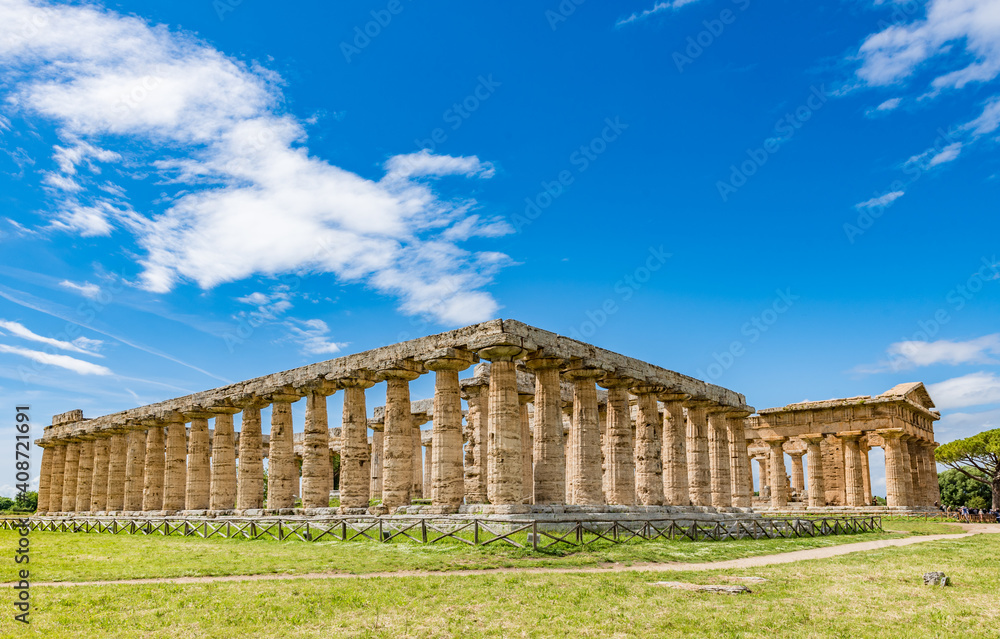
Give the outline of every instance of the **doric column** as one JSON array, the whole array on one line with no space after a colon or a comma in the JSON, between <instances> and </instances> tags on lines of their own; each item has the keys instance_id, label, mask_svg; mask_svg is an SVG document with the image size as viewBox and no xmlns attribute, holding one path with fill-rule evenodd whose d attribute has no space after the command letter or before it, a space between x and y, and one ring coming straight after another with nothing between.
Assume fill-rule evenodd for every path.
<instances>
[{"instance_id":1,"label":"doric column","mask_svg":"<svg viewBox=\"0 0 1000 639\"><path fill-rule=\"evenodd\" d=\"M821 434L812 434L799 437L807 444L808 482L809 508L818 508L826 505L826 495L824 485L824 480L821 443L825 437Z\"/></svg>"},{"instance_id":2,"label":"doric column","mask_svg":"<svg viewBox=\"0 0 1000 639\"><path fill-rule=\"evenodd\" d=\"M163 510L169 513L179 512L186 508L187 454L187 429L184 415L178 412L170 411L161 416L166 425L164 486L163 491Z\"/></svg>"},{"instance_id":3,"label":"doric column","mask_svg":"<svg viewBox=\"0 0 1000 639\"><path fill-rule=\"evenodd\" d=\"M435 512L457 512L465 493L465 480L463 474L463 444L461 392L458 373L472 365L472 353L452 349L436 352L424 365L435 374L432 438L432 445L427 448L429 459L425 473L429 470L430 482L430 495Z\"/></svg>"},{"instance_id":4,"label":"doric column","mask_svg":"<svg viewBox=\"0 0 1000 639\"><path fill-rule=\"evenodd\" d=\"M427 496L426 498L431 499L433 504L433 482L432 478L433 458L433 440L424 446L423 483L423 494Z\"/></svg>"},{"instance_id":5,"label":"doric column","mask_svg":"<svg viewBox=\"0 0 1000 639\"><path fill-rule=\"evenodd\" d=\"M146 428L139 424L130 422L129 426L131 429L127 436L127 448L125 474L124 500L122 509L126 512L137 512L142 510L142 506L145 470Z\"/></svg>"},{"instance_id":6,"label":"doric column","mask_svg":"<svg viewBox=\"0 0 1000 639\"><path fill-rule=\"evenodd\" d=\"M573 451L571 458L571 503L577 505L599 505L604 503L601 462L600 432L596 386L596 381L606 373L598 368L573 368L563 375L573 383L574 392L573 409L573 418L570 435L570 446Z\"/></svg>"},{"instance_id":7,"label":"doric column","mask_svg":"<svg viewBox=\"0 0 1000 639\"><path fill-rule=\"evenodd\" d=\"M531 431L530 417L527 405L533 401L533 394L526 394L518 393L519 411L520 433L522 443L521 450L522 488L524 492L522 502L530 504L533 496L533 477Z\"/></svg>"},{"instance_id":8,"label":"doric column","mask_svg":"<svg viewBox=\"0 0 1000 639\"><path fill-rule=\"evenodd\" d=\"M107 433L101 432L94 441L94 454L93 473L91 485L91 511L96 512L107 512L107 497L109 462L109 448L110 440Z\"/></svg>"},{"instance_id":9,"label":"doric column","mask_svg":"<svg viewBox=\"0 0 1000 639\"><path fill-rule=\"evenodd\" d=\"M884 442L886 473L887 506L899 508L908 505L906 478L909 474L908 460L904 458L902 449L904 442L901 441L902 431L895 430L893 431L878 431L883 438Z\"/></svg>"},{"instance_id":10,"label":"doric column","mask_svg":"<svg viewBox=\"0 0 1000 639\"><path fill-rule=\"evenodd\" d=\"M210 502L210 443L208 419L212 418L213 414L206 411L200 406L193 406L183 411L185 418L189 419L191 424L188 441L187 469L185 487L185 510L208 510Z\"/></svg>"},{"instance_id":11,"label":"doric column","mask_svg":"<svg viewBox=\"0 0 1000 639\"><path fill-rule=\"evenodd\" d=\"M804 478L804 474L803 457L805 452L794 451L788 453L791 459L792 466L791 477L791 488L794 493L801 496L803 492L805 483Z\"/></svg>"},{"instance_id":12,"label":"doric column","mask_svg":"<svg viewBox=\"0 0 1000 639\"><path fill-rule=\"evenodd\" d=\"M635 441L632 453L635 476L635 503L644 506L657 506L664 504L664 467L662 445L662 437L663 429L657 405L657 394L663 391L662 386L643 384L639 384L631 388L637 399L637 408L635 428Z\"/></svg>"},{"instance_id":13,"label":"doric column","mask_svg":"<svg viewBox=\"0 0 1000 639\"><path fill-rule=\"evenodd\" d=\"M910 437L906 442L910 462L911 474L911 483L912 489L910 494L911 498L909 506L914 508L922 506L923 499L926 492L925 480L921 471L921 459L919 441L914 437Z\"/></svg>"},{"instance_id":14,"label":"doric column","mask_svg":"<svg viewBox=\"0 0 1000 639\"><path fill-rule=\"evenodd\" d=\"M873 500L871 486L869 458L870 447L866 436L859 443L860 458L862 469L863 489L864 505L869 506L873 504Z\"/></svg>"},{"instance_id":15,"label":"doric column","mask_svg":"<svg viewBox=\"0 0 1000 639\"><path fill-rule=\"evenodd\" d=\"M633 441L633 433L627 389L634 384L634 380L611 375L607 375L598 383L608 390L607 401L607 418L605 434L604 475L605 500L608 504L632 506L636 504L636 464ZM659 425L659 415L655 409L656 403L655 396L650 395L654 411L652 415L644 418L652 420L654 428ZM662 487L662 466L659 466L660 476L654 478L655 483Z\"/></svg>"},{"instance_id":16,"label":"doric column","mask_svg":"<svg viewBox=\"0 0 1000 639\"><path fill-rule=\"evenodd\" d=\"M487 473L486 469L488 396L488 385L468 385L463 387L463 394L468 404L464 483L465 502L469 504L488 503L486 484Z\"/></svg>"},{"instance_id":17,"label":"doric column","mask_svg":"<svg viewBox=\"0 0 1000 639\"><path fill-rule=\"evenodd\" d=\"M236 510L257 510L264 508L263 459L263 444L261 418L261 409L270 403L265 399L248 393L233 399L234 405L242 410L239 440Z\"/></svg>"},{"instance_id":18,"label":"doric column","mask_svg":"<svg viewBox=\"0 0 1000 639\"><path fill-rule=\"evenodd\" d=\"M713 404L708 400L690 400L684 403L687 410L687 429L686 434L689 487L689 492L692 505L699 506L711 506L710 479L710 463L708 443L708 430L706 408Z\"/></svg>"},{"instance_id":19,"label":"doric column","mask_svg":"<svg viewBox=\"0 0 1000 639\"><path fill-rule=\"evenodd\" d=\"M524 489L522 485L522 446L526 444L521 439L520 417L515 368L515 360L523 355L524 351L520 346L500 345L479 350L480 357L491 361L488 403L487 434L487 494L491 504L509 506L523 503Z\"/></svg>"},{"instance_id":20,"label":"doric column","mask_svg":"<svg viewBox=\"0 0 1000 639\"><path fill-rule=\"evenodd\" d=\"M665 408L662 432L662 482L663 497L665 505L682 506L691 505L687 444L687 425L683 404L691 397L685 394L668 393L658 395Z\"/></svg>"},{"instance_id":21,"label":"doric column","mask_svg":"<svg viewBox=\"0 0 1000 639\"><path fill-rule=\"evenodd\" d=\"M371 449L381 452L381 446L376 448L373 440L372 449L369 448L367 433L368 428L365 389L374 385L374 378L365 371L360 371L354 375L336 380L344 389L344 396L342 416L340 478L340 501L342 514L353 514L365 512L369 505L371 493Z\"/></svg>"},{"instance_id":22,"label":"doric column","mask_svg":"<svg viewBox=\"0 0 1000 639\"><path fill-rule=\"evenodd\" d=\"M298 391L306 393L306 407L303 440L302 473L302 508L329 508L332 485L332 470L330 466L330 446L327 404L327 397L339 389L338 385L323 378L299 387Z\"/></svg>"},{"instance_id":23,"label":"doric column","mask_svg":"<svg viewBox=\"0 0 1000 639\"><path fill-rule=\"evenodd\" d=\"M384 478L383 480L384 433L382 429L373 429L371 449L372 462L371 465L371 498L381 501L382 497Z\"/></svg>"},{"instance_id":24,"label":"doric column","mask_svg":"<svg viewBox=\"0 0 1000 639\"><path fill-rule=\"evenodd\" d=\"M272 402L271 417L271 430L269 438L268 465L267 510L289 509L294 507L296 489L298 482L298 468L294 454L293 425L291 404L302 397L290 387L267 395Z\"/></svg>"},{"instance_id":25,"label":"doric column","mask_svg":"<svg viewBox=\"0 0 1000 639\"><path fill-rule=\"evenodd\" d=\"M382 506L391 514L397 508L410 505L413 479L413 421L411 412L409 382L420 376L420 366L413 361L404 361L396 364L391 368L379 371L379 377L387 382L383 440L383 475Z\"/></svg>"},{"instance_id":26,"label":"doric column","mask_svg":"<svg viewBox=\"0 0 1000 639\"><path fill-rule=\"evenodd\" d=\"M165 440L163 423L154 419L144 422L149 428L146 434L146 439L144 465L144 479L142 511L159 511L163 509L163 497L165 474Z\"/></svg>"},{"instance_id":27,"label":"doric column","mask_svg":"<svg viewBox=\"0 0 1000 639\"><path fill-rule=\"evenodd\" d=\"M564 503L566 490L566 465L559 369L565 360L536 354L526 359L526 366L535 375L533 457L533 504L551 504Z\"/></svg>"},{"instance_id":28,"label":"doric column","mask_svg":"<svg viewBox=\"0 0 1000 639\"><path fill-rule=\"evenodd\" d=\"M707 409L709 445L711 505L716 508L731 508L733 499L731 482L732 478L732 472L730 466L730 451L728 430L727 407L718 406Z\"/></svg>"},{"instance_id":29,"label":"doric column","mask_svg":"<svg viewBox=\"0 0 1000 639\"><path fill-rule=\"evenodd\" d=\"M757 461L758 467L759 489L759 496L763 499L765 490L764 492L765 485L770 491L770 484L771 480L770 469L768 461L770 456L769 452L762 455L755 455L754 459Z\"/></svg>"},{"instance_id":30,"label":"doric column","mask_svg":"<svg viewBox=\"0 0 1000 639\"><path fill-rule=\"evenodd\" d=\"M745 435L745 418L753 413L752 409L727 412L727 424L730 442L732 476L731 481L733 498L732 505L738 508L750 508L752 504L752 474Z\"/></svg>"},{"instance_id":31,"label":"doric column","mask_svg":"<svg viewBox=\"0 0 1000 639\"><path fill-rule=\"evenodd\" d=\"M572 486L572 458L574 451L573 447L570 445L573 415L573 401L561 402L561 409L564 421L564 436L563 434L565 457L565 468L564 481L565 495L563 503L567 504L571 503L573 493Z\"/></svg>"},{"instance_id":32,"label":"doric column","mask_svg":"<svg viewBox=\"0 0 1000 639\"><path fill-rule=\"evenodd\" d=\"M240 410L236 406L215 405L207 409L214 414L214 434L212 440L212 452L209 509L215 511L229 511L235 508L237 496L237 483L236 450L233 415Z\"/></svg>"},{"instance_id":33,"label":"doric column","mask_svg":"<svg viewBox=\"0 0 1000 639\"><path fill-rule=\"evenodd\" d=\"M909 449L909 443L910 435L905 434L901 437L900 444L900 450L902 461L902 467L901 471L904 484L904 489L906 498L902 505L904 507L912 507L913 499L915 488L913 480L912 462L910 458Z\"/></svg>"},{"instance_id":34,"label":"doric column","mask_svg":"<svg viewBox=\"0 0 1000 639\"><path fill-rule=\"evenodd\" d=\"M769 463L771 475L770 479L771 493L771 507L776 509L787 508L787 489L783 445L787 438L779 437L764 439L770 448L770 456Z\"/></svg>"},{"instance_id":35,"label":"doric column","mask_svg":"<svg viewBox=\"0 0 1000 639\"><path fill-rule=\"evenodd\" d=\"M413 428L411 432L412 449L411 468L412 473L410 490L411 500L425 498L423 489L424 481L424 476L422 436L421 426L428 421L426 414L411 414L413 422Z\"/></svg>"},{"instance_id":36,"label":"doric column","mask_svg":"<svg viewBox=\"0 0 1000 639\"><path fill-rule=\"evenodd\" d=\"M54 443L49 441L38 444L42 449L42 457L40 469L37 509L37 514L43 514L50 511L49 502L51 492L51 478L53 462L54 448Z\"/></svg>"},{"instance_id":37,"label":"doric column","mask_svg":"<svg viewBox=\"0 0 1000 639\"><path fill-rule=\"evenodd\" d=\"M863 477L859 444L859 440L862 435L861 431L839 432L837 436L841 439L844 452L845 486L845 505L849 507L857 507L864 506L864 498Z\"/></svg>"},{"instance_id":38,"label":"doric column","mask_svg":"<svg viewBox=\"0 0 1000 639\"><path fill-rule=\"evenodd\" d=\"M93 459L94 449L93 442L95 438L92 434L80 435L78 471L75 510L80 513L88 513L91 509L91 499L93 472Z\"/></svg>"},{"instance_id":39,"label":"doric column","mask_svg":"<svg viewBox=\"0 0 1000 639\"><path fill-rule=\"evenodd\" d=\"M119 426L111 435L109 446L107 486L107 497L106 512L122 512L124 505L124 490L126 474L127 444L127 434Z\"/></svg>"},{"instance_id":40,"label":"doric column","mask_svg":"<svg viewBox=\"0 0 1000 639\"><path fill-rule=\"evenodd\" d=\"M929 479L927 487L926 503L932 507L936 504L940 504L940 488L935 455L936 443L931 441L923 442L923 453L925 457L929 475Z\"/></svg>"},{"instance_id":41,"label":"doric column","mask_svg":"<svg viewBox=\"0 0 1000 639\"><path fill-rule=\"evenodd\" d=\"M65 465L68 448L68 442L64 440L58 440L52 443L52 466L50 484L50 495L48 513L62 512L62 501L65 471Z\"/></svg>"},{"instance_id":42,"label":"doric column","mask_svg":"<svg viewBox=\"0 0 1000 639\"><path fill-rule=\"evenodd\" d=\"M78 476L79 458L80 453L78 440L68 440L65 458L63 478L61 511L67 513L75 511L76 501L76 489Z\"/></svg>"}]
</instances>

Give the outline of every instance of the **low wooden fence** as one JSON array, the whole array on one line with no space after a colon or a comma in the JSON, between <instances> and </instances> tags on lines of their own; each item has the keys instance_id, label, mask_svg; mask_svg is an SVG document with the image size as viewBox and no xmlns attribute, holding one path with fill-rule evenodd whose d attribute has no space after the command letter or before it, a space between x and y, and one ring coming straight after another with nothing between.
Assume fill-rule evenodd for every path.
<instances>
[{"instance_id":1,"label":"low wooden fence","mask_svg":"<svg viewBox=\"0 0 1000 639\"><path fill-rule=\"evenodd\" d=\"M624 521L564 520L449 519L413 517L354 517L302 520L265 519L105 518L58 518L0 519L0 529L20 529L25 521L30 530L40 531L199 537L315 541L333 540L346 542L367 540L379 542L408 541L432 544L446 540L475 546L502 545L543 550L562 544L580 546L600 541L622 543L634 540L658 540L719 541L741 539L785 538L853 534L882 531L881 517L753 519L742 521L681 525L672 520L628 520Z\"/></svg>"}]
</instances>

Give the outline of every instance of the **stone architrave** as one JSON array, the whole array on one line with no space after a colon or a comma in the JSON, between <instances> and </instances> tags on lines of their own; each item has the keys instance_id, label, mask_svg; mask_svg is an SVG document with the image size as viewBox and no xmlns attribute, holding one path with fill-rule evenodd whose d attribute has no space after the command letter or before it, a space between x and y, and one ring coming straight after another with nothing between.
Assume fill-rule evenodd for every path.
<instances>
[{"instance_id":1,"label":"stone architrave","mask_svg":"<svg viewBox=\"0 0 1000 639\"><path fill-rule=\"evenodd\" d=\"M687 410L687 455L690 499L693 506L711 506L711 482L710 478L711 468L708 443L708 429L706 409L713 403L706 400L690 400L684 403Z\"/></svg>"},{"instance_id":2,"label":"stone architrave","mask_svg":"<svg viewBox=\"0 0 1000 639\"><path fill-rule=\"evenodd\" d=\"M162 508L165 512L174 513L185 509L186 502L185 498L187 475L187 431L185 417L177 412L170 412L163 415L163 420L166 425L164 484Z\"/></svg>"},{"instance_id":3,"label":"stone architrave","mask_svg":"<svg viewBox=\"0 0 1000 639\"><path fill-rule=\"evenodd\" d=\"M298 401L302 396L288 388L287 390L268 394L272 403L271 422L271 430L269 438L268 465L267 510L289 509L294 507L298 483L298 468L294 453L293 425L291 403Z\"/></svg>"},{"instance_id":4,"label":"stone architrave","mask_svg":"<svg viewBox=\"0 0 1000 639\"><path fill-rule=\"evenodd\" d=\"M379 377L387 383L383 438L382 478L383 476L382 505L391 514L396 508L410 505L413 480L413 420L411 412L409 382L419 377L420 373L417 363L405 362L394 368L379 371Z\"/></svg>"},{"instance_id":5,"label":"stone architrave","mask_svg":"<svg viewBox=\"0 0 1000 639\"><path fill-rule=\"evenodd\" d=\"M750 508L752 504L752 474L745 435L744 420L753 411L749 410L740 410L727 412L727 425L730 443L732 477L731 475L732 505L738 508Z\"/></svg>"},{"instance_id":6,"label":"stone architrave","mask_svg":"<svg viewBox=\"0 0 1000 639\"><path fill-rule=\"evenodd\" d=\"M212 438L210 493L209 509L213 511L228 511L235 509L238 489L237 484L236 449L233 415L240 410L234 406L218 406L209 407L210 412L214 414L214 434Z\"/></svg>"},{"instance_id":7,"label":"stone architrave","mask_svg":"<svg viewBox=\"0 0 1000 639\"><path fill-rule=\"evenodd\" d=\"M186 481L185 488L185 510L208 510L210 503L210 467L211 453L208 420L215 416L199 407L194 407L184 411L185 417L191 420L188 448Z\"/></svg>"},{"instance_id":8,"label":"stone architrave","mask_svg":"<svg viewBox=\"0 0 1000 639\"><path fill-rule=\"evenodd\" d=\"M77 489L75 511L85 513L91 511L91 498L93 473L94 435L86 435L79 444L80 452L78 466Z\"/></svg>"},{"instance_id":9,"label":"stone architrave","mask_svg":"<svg viewBox=\"0 0 1000 639\"><path fill-rule=\"evenodd\" d=\"M863 472L859 444L859 440L862 434L859 430L854 432L838 433L838 437L842 440L844 456L846 507L859 507L864 506Z\"/></svg>"},{"instance_id":10,"label":"stone architrave","mask_svg":"<svg viewBox=\"0 0 1000 639\"><path fill-rule=\"evenodd\" d=\"M488 503L486 484L487 473L486 468L488 397L488 385L471 385L464 388L463 392L468 404L464 483L465 502L469 504Z\"/></svg>"},{"instance_id":11,"label":"stone architrave","mask_svg":"<svg viewBox=\"0 0 1000 639\"><path fill-rule=\"evenodd\" d=\"M457 512L465 494L465 482L463 464L462 406L459 373L472 365L472 354L451 349L426 361L425 366L435 374L435 387L433 405L432 445L427 448L430 459L424 474L429 470L430 496L436 512Z\"/></svg>"},{"instance_id":12,"label":"stone architrave","mask_svg":"<svg viewBox=\"0 0 1000 639\"><path fill-rule=\"evenodd\" d=\"M603 480L601 469L601 448L596 387L596 380L604 376L604 371L594 368L576 368L565 372L564 376L573 383L573 419L570 435L570 446L573 451L571 458L571 486L572 490L571 503L575 505L600 505L604 503Z\"/></svg>"},{"instance_id":13,"label":"stone architrave","mask_svg":"<svg viewBox=\"0 0 1000 639\"><path fill-rule=\"evenodd\" d=\"M683 403L690 398L687 394L673 393L666 393L658 395L665 407L662 434L662 454L663 504L675 506L686 506L691 505L689 478L687 442L687 424Z\"/></svg>"},{"instance_id":14,"label":"stone architrave","mask_svg":"<svg viewBox=\"0 0 1000 639\"><path fill-rule=\"evenodd\" d=\"M522 464L522 446L526 445L521 436L520 412L516 379L515 360L523 356L525 350L518 346L498 345L479 350L480 357L491 361L488 403L487 432L487 495L491 504L495 506L509 506L522 504L524 495Z\"/></svg>"},{"instance_id":15,"label":"stone architrave","mask_svg":"<svg viewBox=\"0 0 1000 639\"><path fill-rule=\"evenodd\" d=\"M150 420L145 424L150 427L146 432L142 511L158 511L163 509L163 500L165 469L165 438L163 425L155 420Z\"/></svg>"},{"instance_id":16,"label":"stone architrave","mask_svg":"<svg viewBox=\"0 0 1000 639\"><path fill-rule=\"evenodd\" d=\"M823 434L811 434L800 437L807 445L808 485L808 508L818 508L826 505L826 493L824 485L824 466L822 460L821 443L824 439Z\"/></svg>"},{"instance_id":17,"label":"stone architrave","mask_svg":"<svg viewBox=\"0 0 1000 639\"><path fill-rule=\"evenodd\" d=\"M236 509L240 511L260 509L264 508L263 447L261 409L270 403L265 399L254 395L245 395L232 400L235 406L242 409L239 439L239 462L237 474L237 486Z\"/></svg>"},{"instance_id":18,"label":"stone architrave","mask_svg":"<svg viewBox=\"0 0 1000 639\"><path fill-rule=\"evenodd\" d=\"M79 441L70 441L66 448L66 452L64 468L62 494L62 512L74 512L76 505L76 498L80 450Z\"/></svg>"},{"instance_id":19,"label":"stone architrave","mask_svg":"<svg viewBox=\"0 0 1000 639\"><path fill-rule=\"evenodd\" d=\"M336 380L344 389L342 421L340 480L340 505L342 513L349 514L352 510L359 512L368 509L372 491L371 470L375 465L371 459L371 450L377 451L381 454L381 440L377 447L374 442L369 449L367 433L368 429L365 390L374 384L374 379L366 371L360 371L354 375ZM377 439L381 439L381 433L374 431L374 435L380 435Z\"/></svg>"},{"instance_id":20,"label":"stone architrave","mask_svg":"<svg viewBox=\"0 0 1000 639\"><path fill-rule=\"evenodd\" d=\"M770 449L770 457L769 462L770 470L771 508L782 509L787 507L788 496L787 491L787 477L784 459L783 443L788 440L783 437L764 439Z\"/></svg>"},{"instance_id":21,"label":"stone architrave","mask_svg":"<svg viewBox=\"0 0 1000 639\"><path fill-rule=\"evenodd\" d=\"M107 485L107 497L106 512L122 512L124 504L124 489L126 472L127 444L127 433L117 429L111 436L109 446Z\"/></svg>"},{"instance_id":22,"label":"stone architrave","mask_svg":"<svg viewBox=\"0 0 1000 639\"><path fill-rule=\"evenodd\" d=\"M607 422L605 436L605 457L604 485L606 502L611 505L633 506L636 502L636 469L631 418L627 388L635 382L620 377L606 376L598 383L608 390L607 399ZM651 417L655 427L659 422L659 414L655 412ZM662 487L662 474L655 481ZM652 402L655 408L655 397Z\"/></svg>"},{"instance_id":23,"label":"stone architrave","mask_svg":"<svg viewBox=\"0 0 1000 639\"><path fill-rule=\"evenodd\" d=\"M633 455L635 472L635 500L638 505L647 506L656 506L664 504L664 457L661 419L657 407L657 393L662 392L663 387L640 384L631 389L637 398L637 407Z\"/></svg>"},{"instance_id":24,"label":"stone architrave","mask_svg":"<svg viewBox=\"0 0 1000 639\"><path fill-rule=\"evenodd\" d=\"M711 505L716 508L730 508L733 502L732 487L732 471L730 465L730 452L727 411L720 407L714 407L707 410L708 424L708 436L710 468L710 485Z\"/></svg>"},{"instance_id":25,"label":"stone architrave","mask_svg":"<svg viewBox=\"0 0 1000 639\"><path fill-rule=\"evenodd\" d=\"M302 473L302 508L329 508L332 485L332 470L330 466L330 442L327 405L327 397L340 388L332 382L324 379L311 382L299 388L306 395L306 408L303 438Z\"/></svg>"},{"instance_id":26,"label":"stone architrave","mask_svg":"<svg viewBox=\"0 0 1000 639\"><path fill-rule=\"evenodd\" d=\"M91 485L91 511L96 512L107 512L107 496L109 461L109 446L110 442L107 433L102 433L94 442L94 454L93 475Z\"/></svg>"},{"instance_id":27,"label":"stone architrave","mask_svg":"<svg viewBox=\"0 0 1000 639\"><path fill-rule=\"evenodd\" d=\"M525 360L526 367L535 375L533 455L533 504L555 504L564 502L566 489L566 462L560 388L560 375L559 371L564 359L534 355Z\"/></svg>"},{"instance_id":28,"label":"stone architrave","mask_svg":"<svg viewBox=\"0 0 1000 639\"><path fill-rule=\"evenodd\" d=\"M141 512L142 506L145 470L145 460L146 430L136 426L128 433L125 478L125 486L123 510L127 512Z\"/></svg>"}]
</instances>

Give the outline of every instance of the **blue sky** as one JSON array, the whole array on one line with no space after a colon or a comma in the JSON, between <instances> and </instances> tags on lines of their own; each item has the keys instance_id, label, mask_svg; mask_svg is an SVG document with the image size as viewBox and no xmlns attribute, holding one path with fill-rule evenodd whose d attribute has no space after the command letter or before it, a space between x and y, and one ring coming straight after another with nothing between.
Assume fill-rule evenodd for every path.
<instances>
[{"instance_id":1,"label":"blue sky","mask_svg":"<svg viewBox=\"0 0 1000 639\"><path fill-rule=\"evenodd\" d=\"M941 443L1000 425L1000 278L997 131L1000 126L1000 1L957 0L805 3L716 0L483 4L459 9L413 2L297 3L292 10L234 0L94 4L0 1L0 406L31 405L37 436L52 414L80 407L91 417L495 317L516 319L738 390L758 409L804 400L880 393L901 381L924 381L942 410ZM414 397L430 396L433 382L428 376L413 384ZM9 461L1 460L0 489L14 482ZM9 419L0 434L13 441ZM375 387L368 405L382 403Z\"/></svg>"}]
</instances>

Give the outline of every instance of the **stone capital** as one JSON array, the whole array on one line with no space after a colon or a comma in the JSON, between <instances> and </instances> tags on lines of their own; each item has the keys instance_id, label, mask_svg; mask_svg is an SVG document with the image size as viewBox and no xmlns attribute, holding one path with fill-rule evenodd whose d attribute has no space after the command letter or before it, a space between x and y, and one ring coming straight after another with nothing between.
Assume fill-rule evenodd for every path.
<instances>
[{"instance_id":1,"label":"stone capital","mask_svg":"<svg viewBox=\"0 0 1000 639\"><path fill-rule=\"evenodd\" d=\"M602 369L594 367L590 367L585 364L578 364L576 365L570 364L568 369L563 371L562 375L564 379L571 381L592 380L595 382L606 375L606 371Z\"/></svg>"},{"instance_id":2,"label":"stone capital","mask_svg":"<svg viewBox=\"0 0 1000 639\"><path fill-rule=\"evenodd\" d=\"M180 412L188 422L197 419L210 419L214 417L213 413L206 410L201 405L192 405L183 408Z\"/></svg>"},{"instance_id":3,"label":"stone capital","mask_svg":"<svg viewBox=\"0 0 1000 639\"><path fill-rule=\"evenodd\" d=\"M423 358L424 365L428 370L435 371L455 370L460 371L467 368L475 363L476 357L472 352L465 349L453 348L442 348L433 351Z\"/></svg>"},{"instance_id":4,"label":"stone capital","mask_svg":"<svg viewBox=\"0 0 1000 639\"><path fill-rule=\"evenodd\" d=\"M691 409L699 409L707 411L712 407L718 405L713 401L708 399L691 397L690 399L684 401L684 407Z\"/></svg>"},{"instance_id":5,"label":"stone capital","mask_svg":"<svg viewBox=\"0 0 1000 639\"><path fill-rule=\"evenodd\" d=\"M518 393L518 400L520 405L525 405L534 401L534 394L526 393Z\"/></svg>"},{"instance_id":6,"label":"stone capital","mask_svg":"<svg viewBox=\"0 0 1000 639\"><path fill-rule=\"evenodd\" d=\"M271 403L266 399L253 393L248 393L235 396L231 400L232 404L242 410L245 410L251 408L255 408L259 409L267 406Z\"/></svg>"},{"instance_id":7,"label":"stone capital","mask_svg":"<svg viewBox=\"0 0 1000 639\"><path fill-rule=\"evenodd\" d=\"M510 345L497 345L480 349L478 353L481 358L492 361L513 361L521 358L528 352L520 346Z\"/></svg>"},{"instance_id":8,"label":"stone capital","mask_svg":"<svg viewBox=\"0 0 1000 639\"><path fill-rule=\"evenodd\" d=\"M513 335L501 334L482 336L474 339L467 345L469 349L476 352L485 359L492 359L483 355L483 351L489 351L498 348L516 348L523 352L533 351L538 350L537 345L527 339Z\"/></svg>"},{"instance_id":9,"label":"stone capital","mask_svg":"<svg viewBox=\"0 0 1000 639\"><path fill-rule=\"evenodd\" d=\"M376 371L378 380L399 379L410 381L415 380L422 374L426 372L425 367L421 363L411 359L403 359L385 363Z\"/></svg>"},{"instance_id":10,"label":"stone capital","mask_svg":"<svg viewBox=\"0 0 1000 639\"><path fill-rule=\"evenodd\" d=\"M845 441L855 441L860 440L864 433L861 431L846 431L842 432L836 433L836 437Z\"/></svg>"},{"instance_id":11,"label":"stone capital","mask_svg":"<svg viewBox=\"0 0 1000 639\"><path fill-rule=\"evenodd\" d=\"M637 384L637 380L615 373L607 373L597 381L598 386L607 389L628 389L633 387Z\"/></svg>"},{"instance_id":12,"label":"stone capital","mask_svg":"<svg viewBox=\"0 0 1000 639\"><path fill-rule=\"evenodd\" d=\"M296 384L295 386L296 390L304 395L312 393L318 394L324 396L332 395L343 387L335 381L329 380L324 377Z\"/></svg>"},{"instance_id":13,"label":"stone capital","mask_svg":"<svg viewBox=\"0 0 1000 639\"><path fill-rule=\"evenodd\" d=\"M278 402L293 403L299 401L305 394L291 385L286 385L262 394L262 396L268 399L273 403Z\"/></svg>"},{"instance_id":14,"label":"stone capital","mask_svg":"<svg viewBox=\"0 0 1000 639\"><path fill-rule=\"evenodd\" d=\"M900 429L879 429L875 432L880 435L885 439L900 439L904 437L905 433Z\"/></svg>"},{"instance_id":15,"label":"stone capital","mask_svg":"<svg viewBox=\"0 0 1000 639\"><path fill-rule=\"evenodd\" d=\"M366 370L358 370L347 376L334 379L337 383L346 388L352 387L365 389L373 386L376 382L376 375L370 371Z\"/></svg>"},{"instance_id":16,"label":"stone capital","mask_svg":"<svg viewBox=\"0 0 1000 639\"><path fill-rule=\"evenodd\" d=\"M526 368L532 371L555 368L561 368L565 363L565 359L549 355L540 350L528 354L525 358L524 363Z\"/></svg>"},{"instance_id":17,"label":"stone capital","mask_svg":"<svg viewBox=\"0 0 1000 639\"><path fill-rule=\"evenodd\" d=\"M686 402L691 399L691 395L684 393L679 393L667 390L667 391L657 393L657 399L665 403L678 402Z\"/></svg>"},{"instance_id":18,"label":"stone capital","mask_svg":"<svg viewBox=\"0 0 1000 639\"><path fill-rule=\"evenodd\" d=\"M788 438L784 437L771 437L767 438L762 439L772 450L777 448L780 449L787 440L788 442Z\"/></svg>"},{"instance_id":19,"label":"stone capital","mask_svg":"<svg viewBox=\"0 0 1000 639\"><path fill-rule=\"evenodd\" d=\"M800 435L799 438L800 439L808 444L818 444L825 440L825 435L821 434L807 434L805 435Z\"/></svg>"}]
</instances>

